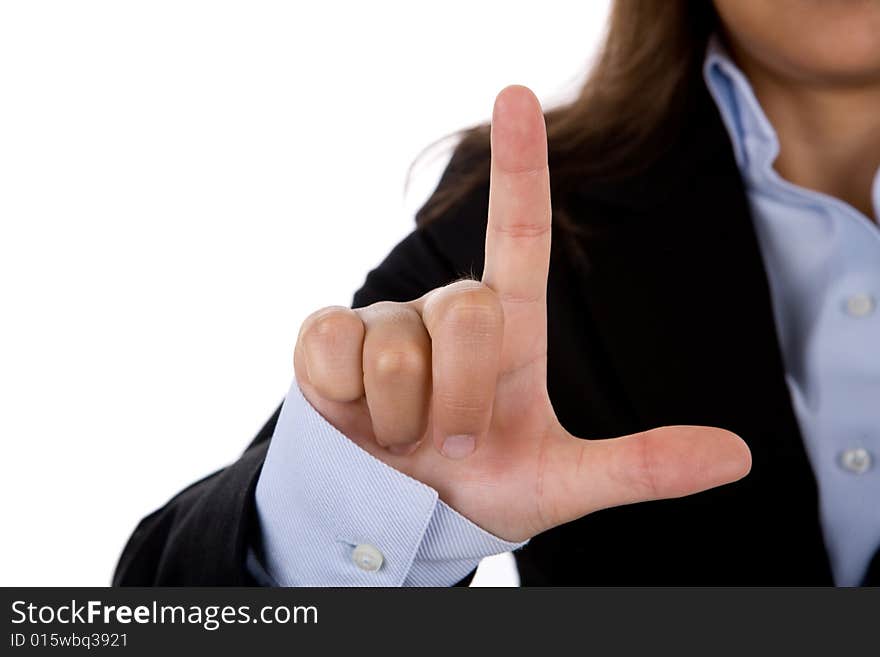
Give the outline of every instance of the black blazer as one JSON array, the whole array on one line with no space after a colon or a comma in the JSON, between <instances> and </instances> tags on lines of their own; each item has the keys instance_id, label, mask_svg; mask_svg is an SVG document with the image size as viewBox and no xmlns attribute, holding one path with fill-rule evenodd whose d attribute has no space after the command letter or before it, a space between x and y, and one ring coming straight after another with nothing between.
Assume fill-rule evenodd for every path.
<instances>
[{"instance_id":1,"label":"black blazer","mask_svg":"<svg viewBox=\"0 0 880 657\"><path fill-rule=\"evenodd\" d=\"M548 290L548 387L558 418L571 433L583 437L606 438L671 424L700 424L727 428L745 439L753 454L752 473L740 482L683 499L647 503L605 510L541 534L515 555L523 585L831 585L832 578L819 522L816 485L789 398L766 278L746 198L727 133L705 88L700 85L684 126L664 155L638 174L602 184L586 178L552 199L581 228L575 249L566 248L565 236L555 235ZM122 555L113 581L118 585L252 585L244 563L247 547L260 541L252 495L277 417L278 410L236 463L190 486L139 524ZM368 277L353 301L356 308L382 300L406 301L465 275L481 275L489 188L483 186L439 219L413 231ZM455 156L440 184L452 184L467 158ZM874 557L865 584L880 584L880 553Z\"/></svg>"}]
</instances>

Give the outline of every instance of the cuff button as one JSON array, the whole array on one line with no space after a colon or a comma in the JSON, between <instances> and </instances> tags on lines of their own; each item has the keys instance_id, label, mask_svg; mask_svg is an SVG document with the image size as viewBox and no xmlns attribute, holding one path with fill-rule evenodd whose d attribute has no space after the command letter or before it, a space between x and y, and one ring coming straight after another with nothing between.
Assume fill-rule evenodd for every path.
<instances>
[{"instance_id":1,"label":"cuff button","mask_svg":"<svg viewBox=\"0 0 880 657\"><path fill-rule=\"evenodd\" d=\"M383 564L384 558L381 552L374 546L367 544L359 544L352 550L352 559L356 566L361 569L368 572L374 572L379 570Z\"/></svg>"}]
</instances>

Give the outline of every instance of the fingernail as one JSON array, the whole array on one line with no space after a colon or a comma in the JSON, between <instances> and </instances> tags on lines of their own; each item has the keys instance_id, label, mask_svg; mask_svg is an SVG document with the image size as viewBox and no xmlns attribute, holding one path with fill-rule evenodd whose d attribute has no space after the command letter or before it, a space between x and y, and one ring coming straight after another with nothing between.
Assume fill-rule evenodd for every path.
<instances>
[{"instance_id":1,"label":"fingernail","mask_svg":"<svg viewBox=\"0 0 880 657\"><path fill-rule=\"evenodd\" d=\"M441 452L447 457L453 459L461 459L467 457L474 451L475 445L474 437L471 435L453 435L447 437L442 444Z\"/></svg>"},{"instance_id":2,"label":"fingernail","mask_svg":"<svg viewBox=\"0 0 880 657\"><path fill-rule=\"evenodd\" d=\"M387 446L387 449L393 454L399 456L407 456L413 453L419 447L420 443L415 443L403 444Z\"/></svg>"}]
</instances>

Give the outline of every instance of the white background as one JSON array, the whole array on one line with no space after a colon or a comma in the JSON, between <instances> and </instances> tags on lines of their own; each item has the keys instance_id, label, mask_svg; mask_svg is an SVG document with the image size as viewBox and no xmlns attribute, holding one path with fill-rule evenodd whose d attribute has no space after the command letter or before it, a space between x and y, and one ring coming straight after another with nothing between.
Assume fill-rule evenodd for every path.
<instances>
[{"instance_id":1,"label":"white background","mask_svg":"<svg viewBox=\"0 0 880 657\"><path fill-rule=\"evenodd\" d=\"M403 196L407 168L425 146L456 130L488 118L495 93L510 82L530 85L547 107L574 94L604 29L607 0L389 2L54 1L0 2L0 463L1 534L0 585L107 585L120 550L137 521L188 483L235 459L285 394L292 375L291 352L300 321L324 304L347 304L367 273L411 227L413 212L432 189L449 151L434 149ZM492 585L516 582L509 555L483 567L478 580Z\"/></svg>"}]
</instances>

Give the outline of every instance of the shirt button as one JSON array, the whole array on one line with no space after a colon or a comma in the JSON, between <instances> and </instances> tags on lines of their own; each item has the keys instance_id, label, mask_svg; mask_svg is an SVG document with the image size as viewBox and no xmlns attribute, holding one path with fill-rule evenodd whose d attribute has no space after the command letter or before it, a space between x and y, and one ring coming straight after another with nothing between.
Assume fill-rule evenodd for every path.
<instances>
[{"instance_id":1,"label":"shirt button","mask_svg":"<svg viewBox=\"0 0 880 657\"><path fill-rule=\"evenodd\" d=\"M872 313L875 307L875 301L873 297L867 294L857 294L848 298L846 302L846 310L848 314L854 317L864 317Z\"/></svg>"},{"instance_id":2,"label":"shirt button","mask_svg":"<svg viewBox=\"0 0 880 657\"><path fill-rule=\"evenodd\" d=\"M353 550L352 555L352 559L357 567L365 571L374 572L380 569L384 560L382 553L374 546L367 544L359 544Z\"/></svg>"},{"instance_id":3,"label":"shirt button","mask_svg":"<svg viewBox=\"0 0 880 657\"><path fill-rule=\"evenodd\" d=\"M868 470L872 464L872 457L868 450L861 448L853 448L844 451L841 455L840 460L843 468L854 474L862 474Z\"/></svg>"}]
</instances>

